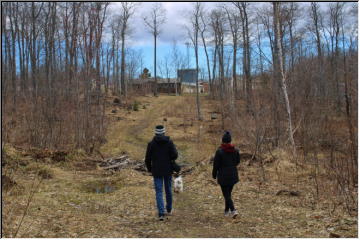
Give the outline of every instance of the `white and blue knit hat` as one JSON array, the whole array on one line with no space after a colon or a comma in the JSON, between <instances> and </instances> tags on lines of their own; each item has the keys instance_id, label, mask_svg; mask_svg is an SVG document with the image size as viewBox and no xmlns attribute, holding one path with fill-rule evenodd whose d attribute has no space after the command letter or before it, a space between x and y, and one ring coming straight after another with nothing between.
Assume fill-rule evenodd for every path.
<instances>
[{"instance_id":1,"label":"white and blue knit hat","mask_svg":"<svg viewBox=\"0 0 360 240\"><path fill-rule=\"evenodd\" d=\"M155 128L155 134L157 135L161 135L165 134L165 127L162 125L157 125Z\"/></svg>"}]
</instances>

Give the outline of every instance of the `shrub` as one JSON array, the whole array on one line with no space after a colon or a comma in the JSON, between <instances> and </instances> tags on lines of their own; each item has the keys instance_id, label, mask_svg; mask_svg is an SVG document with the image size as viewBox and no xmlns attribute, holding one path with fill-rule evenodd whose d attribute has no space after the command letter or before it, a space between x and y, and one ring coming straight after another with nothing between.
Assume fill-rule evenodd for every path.
<instances>
[{"instance_id":1,"label":"shrub","mask_svg":"<svg viewBox=\"0 0 360 240\"><path fill-rule=\"evenodd\" d=\"M40 164L34 163L30 163L25 169L27 172L32 173L37 175L43 179L49 179L53 178L54 175L53 170L46 166L41 166Z\"/></svg>"},{"instance_id":2,"label":"shrub","mask_svg":"<svg viewBox=\"0 0 360 240\"><path fill-rule=\"evenodd\" d=\"M133 110L135 111L139 111L139 107L140 103L136 101L135 101L133 105Z\"/></svg>"},{"instance_id":3,"label":"shrub","mask_svg":"<svg viewBox=\"0 0 360 240\"><path fill-rule=\"evenodd\" d=\"M43 179L52 179L54 174L53 175L53 171L49 168L45 167L41 167L43 168L39 169L38 174L37 172L38 176L39 176Z\"/></svg>"}]
</instances>

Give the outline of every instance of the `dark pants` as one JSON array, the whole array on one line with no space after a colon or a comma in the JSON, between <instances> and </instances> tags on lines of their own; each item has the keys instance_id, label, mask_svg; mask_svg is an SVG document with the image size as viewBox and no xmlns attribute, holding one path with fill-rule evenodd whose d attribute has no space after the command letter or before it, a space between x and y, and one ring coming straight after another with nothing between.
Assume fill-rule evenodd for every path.
<instances>
[{"instance_id":1,"label":"dark pants","mask_svg":"<svg viewBox=\"0 0 360 240\"><path fill-rule=\"evenodd\" d=\"M171 192L172 186L172 176L170 175L171 176L158 177L154 177L154 183L156 195L156 200L159 216L164 216L165 211L164 207L163 194L163 185L165 186L166 202L166 211L169 212L172 210L172 190Z\"/></svg>"},{"instance_id":2,"label":"dark pants","mask_svg":"<svg viewBox=\"0 0 360 240\"><path fill-rule=\"evenodd\" d=\"M233 202L231 198L231 195L233 188L234 185L230 185L228 186L221 186L221 188L225 201L225 211L229 211L227 210L231 209L229 210L234 211L235 210Z\"/></svg>"}]
</instances>

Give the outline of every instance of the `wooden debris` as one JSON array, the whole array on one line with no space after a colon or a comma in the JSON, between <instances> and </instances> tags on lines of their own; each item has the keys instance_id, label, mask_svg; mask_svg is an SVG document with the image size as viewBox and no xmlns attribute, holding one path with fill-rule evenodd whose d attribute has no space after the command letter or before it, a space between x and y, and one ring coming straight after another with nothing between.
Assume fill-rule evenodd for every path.
<instances>
[{"instance_id":1,"label":"wooden debris","mask_svg":"<svg viewBox=\"0 0 360 240\"><path fill-rule=\"evenodd\" d=\"M125 167L129 165L131 161L127 155L122 155L120 156L119 156L108 158L100 162L99 167L100 167L105 170L110 170L110 169L114 170L118 170Z\"/></svg>"},{"instance_id":2,"label":"wooden debris","mask_svg":"<svg viewBox=\"0 0 360 240\"><path fill-rule=\"evenodd\" d=\"M125 162L121 162L108 166L103 167L101 168L105 170L112 169L118 169L122 167L123 166L129 165L128 164L129 162L127 161L123 161Z\"/></svg>"},{"instance_id":3,"label":"wooden debris","mask_svg":"<svg viewBox=\"0 0 360 240\"><path fill-rule=\"evenodd\" d=\"M142 161L135 161L130 159L128 155L124 152L120 156L112 157L102 160L98 165L101 169L114 171L126 168L131 168L138 171L143 172L147 172L147 171L144 158Z\"/></svg>"},{"instance_id":4,"label":"wooden debris","mask_svg":"<svg viewBox=\"0 0 360 240\"><path fill-rule=\"evenodd\" d=\"M296 191L286 190L279 190L276 194L277 196L281 195L296 196L300 196L300 192Z\"/></svg>"}]
</instances>

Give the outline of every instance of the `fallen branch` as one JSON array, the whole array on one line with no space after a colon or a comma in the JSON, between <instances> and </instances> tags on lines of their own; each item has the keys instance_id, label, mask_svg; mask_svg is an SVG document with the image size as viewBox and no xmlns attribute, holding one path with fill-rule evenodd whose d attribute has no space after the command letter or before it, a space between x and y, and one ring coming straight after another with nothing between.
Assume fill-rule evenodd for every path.
<instances>
[{"instance_id":1,"label":"fallen branch","mask_svg":"<svg viewBox=\"0 0 360 240\"><path fill-rule=\"evenodd\" d=\"M128 165L130 163L127 161L123 162L122 162L108 166L102 167L103 170L113 169L120 168L120 167Z\"/></svg>"}]
</instances>

